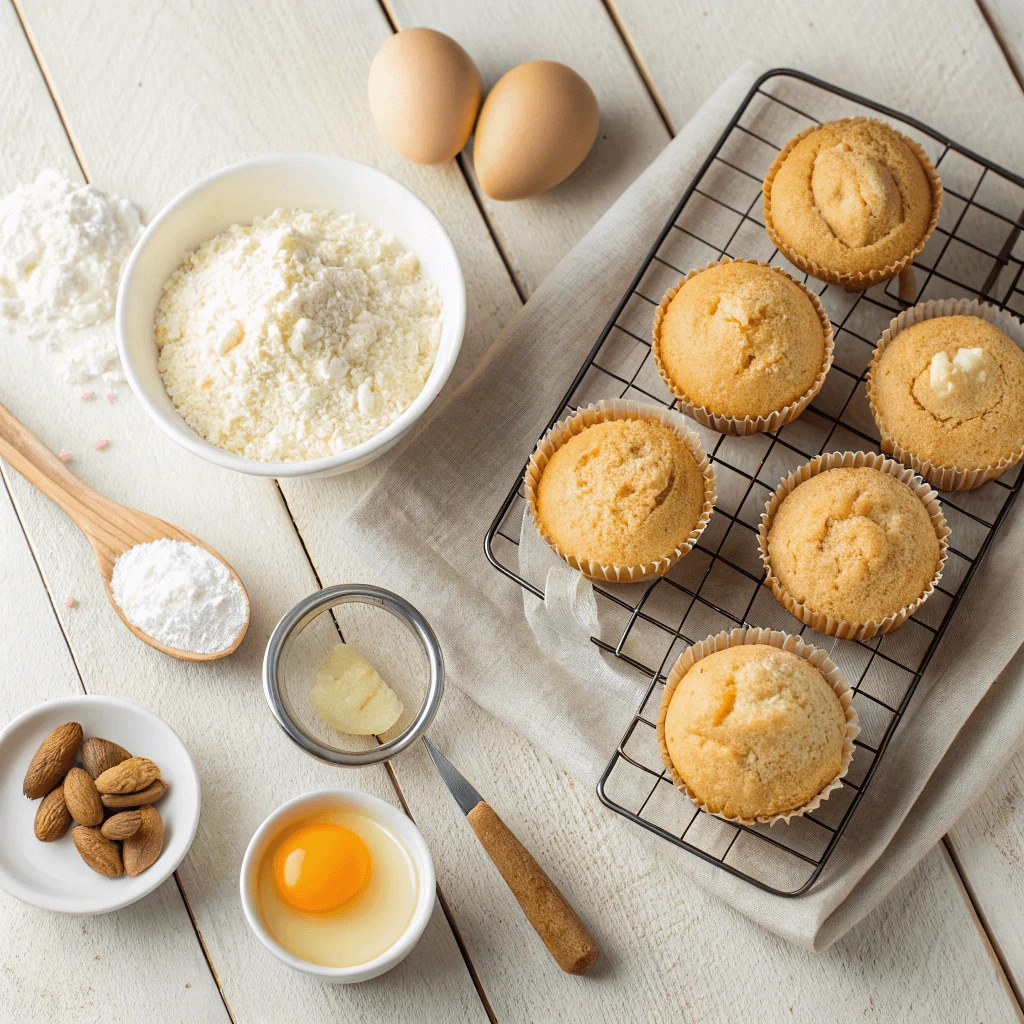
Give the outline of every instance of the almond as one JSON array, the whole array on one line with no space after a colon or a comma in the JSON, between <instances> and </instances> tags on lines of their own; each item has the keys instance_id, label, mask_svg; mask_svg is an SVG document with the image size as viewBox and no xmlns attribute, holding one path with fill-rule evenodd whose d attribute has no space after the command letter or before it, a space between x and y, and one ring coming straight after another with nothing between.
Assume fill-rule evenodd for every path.
<instances>
[{"instance_id":1,"label":"almond","mask_svg":"<svg viewBox=\"0 0 1024 1024\"><path fill-rule=\"evenodd\" d=\"M114 843L103 837L99 829L79 825L72 830L72 839L82 858L88 866L97 872L108 877L119 877L124 871L121 855Z\"/></svg>"},{"instance_id":2,"label":"almond","mask_svg":"<svg viewBox=\"0 0 1024 1024\"><path fill-rule=\"evenodd\" d=\"M95 783L89 773L84 768L72 767L64 779L63 788L65 803L70 814L77 823L88 827L99 826L103 820L104 810Z\"/></svg>"},{"instance_id":3,"label":"almond","mask_svg":"<svg viewBox=\"0 0 1024 1024\"><path fill-rule=\"evenodd\" d=\"M128 876L135 877L150 866L157 860L162 848L164 830L161 817L155 808L150 805L144 805L139 810L141 817L141 825L135 833L124 840L123 847L124 866Z\"/></svg>"},{"instance_id":4,"label":"almond","mask_svg":"<svg viewBox=\"0 0 1024 1024\"><path fill-rule=\"evenodd\" d=\"M37 839L43 842L51 842L63 836L71 825L71 816L65 804L63 786L58 786L49 793L41 802L36 814L34 828Z\"/></svg>"},{"instance_id":5,"label":"almond","mask_svg":"<svg viewBox=\"0 0 1024 1024\"><path fill-rule=\"evenodd\" d=\"M56 728L44 739L35 753L28 767L23 784L23 792L25 796L34 799L44 796L55 788L73 765L82 742L83 731L81 725L75 722L68 722Z\"/></svg>"},{"instance_id":6,"label":"almond","mask_svg":"<svg viewBox=\"0 0 1024 1024\"><path fill-rule=\"evenodd\" d=\"M139 809L130 809L115 814L102 823L101 834L106 838L112 840L123 840L137 832L142 822L142 817Z\"/></svg>"},{"instance_id":7,"label":"almond","mask_svg":"<svg viewBox=\"0 0 1024 1024\"><path fill-rule=\"evenodd\" d=\"M95 781L96 787L101 794L124 794L135 793L149 786L160 774L159 767L149 759L138 757L132 757L103 772Z\"/></svg>"},{"instance_id":8,"label":"almond","mask_svg":"<svg viewBox=\"0 0 1024 1024\"><path fill-rule=\"evenodd\" d=\"M125 794L101 794L101 802L107 809L117 809L137 807L147 803L155 803L167 792L167 784L159 777L143 790L135 793Z\"/></svg>"},{"instance_id":9,"label":"almond","mask_svg":"<svg viewBox=\"0 0 1024 1024\"><path fill-rule=\"evenodd\" d=\"M131 754L122 747L115 743L99 737L90 737L85 740L81 748L81 759L85 768L94 780L108 769L130 758Z\"/></svg>"}]
</instances>

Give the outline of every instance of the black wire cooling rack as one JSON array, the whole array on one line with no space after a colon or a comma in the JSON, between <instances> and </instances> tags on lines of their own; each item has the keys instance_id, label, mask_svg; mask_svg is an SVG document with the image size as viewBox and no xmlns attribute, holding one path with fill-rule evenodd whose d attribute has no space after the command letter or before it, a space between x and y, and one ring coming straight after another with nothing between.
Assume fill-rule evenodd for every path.
<instances>
[{"instance_id":1,"label":"black wire cooling rack","mask_svg":"<svg viewBox=\"0 0 1024 1024\"><path fill-rule=\"evenodd\" d=\"M806 892L821 874L866 790L882 755L979 564L1024 481L1016 469L972 492L941 495L952 540L941 585L913 617L891 634L864 642L837 640L814 632L784 610L764 585L755 532L767 499L785 474L824 451L878 451L878 437L865 396L865 373L874 345L893 317L913 302L942 298L979 298L1023 315L1024 181L912 118L797 71L777 68L759 77L682 198L550 420L549 426L580 406L615 397L678 408L657 372L649 349L653 314L663 294L689 270L725 255L758 259L781 267L817 292L835 328L835 360L822 390L802 417L774 433L742 437L723 436L692 422L717 470L719 502L697 546L664 577L642 583L597 585L603 632L614 644L593 636L593 642L651 678L645 695L600 781L597 794L607 806L652 832L766 891L790 897ZM851 685L862 731L848 776L818 809L785 825L736 825L696 809L668 779L656 741L656 719L666 676L680 652L699 639L745 624L784 630L828 651ZM923 146L939 170L945 198L937 229L916 261L915 293L902 302L898 278L857 294L807 278L778 254L763 226L760 183L783 144L811 124L861 114L880 116ZM487 533L485 547L492 565L540 598L542 582L520 576L517 550L525 506L520 473Z\"/></svg>"}]
</instances>

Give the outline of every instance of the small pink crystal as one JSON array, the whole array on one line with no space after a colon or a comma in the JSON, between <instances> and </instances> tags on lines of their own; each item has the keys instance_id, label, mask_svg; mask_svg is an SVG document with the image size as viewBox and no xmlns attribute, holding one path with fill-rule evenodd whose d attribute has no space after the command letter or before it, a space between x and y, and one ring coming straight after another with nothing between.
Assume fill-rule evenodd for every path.
<instances>
[{"instance_id":1,"label":"small pink crystal","mask_svg":"<svg viewBox=\"0 0 1024 1024\"><path fill-rule=\"evenodd\" d=\"M58 451L57 456L59 460L66 463L71 460L72 456L71 452L63 448Z\"/></svg>"},{"instance_id":2,"label":"small pink crystal","mask_svg":"<svg viewBox=\"0 0 1024 1024\"><path fill-rule=\"evenodd\" d=\"M77 605L77 601L75 597L69 595L64 599L63 603L66 608L72 608Z\"/></svg>"},{"instance_id":3,"label":"small pink crystal","mask_svg":"<svg viewBox=\"0 0 1024 1024\"><path fill-rule=\"evenodd\" d=\"M93 444L93 448L97 450L104 448L109 443L107 439L97 439Z\"/></svg>"},{"instance_id":4,"label":"small pink crystal","mask_svg":"<svg viewBox=\"0 0 1024 1024\"><path fill-rule=\"evenodd\" d=\"M116 397L114 393L107 393L105 397L108 402L113 403Z\"/></svg>"},{"instance_id":5,"label":"small pink crystal","mask_svg":"<svg viewBox=\"0 0 1024 1024\"><path fill-rule=\"evenodd\" d=\"M80 401L85 401L90 400L93 396L93 392L89 391L84 391L80 396Z\"/></svg>"}]
</instances>

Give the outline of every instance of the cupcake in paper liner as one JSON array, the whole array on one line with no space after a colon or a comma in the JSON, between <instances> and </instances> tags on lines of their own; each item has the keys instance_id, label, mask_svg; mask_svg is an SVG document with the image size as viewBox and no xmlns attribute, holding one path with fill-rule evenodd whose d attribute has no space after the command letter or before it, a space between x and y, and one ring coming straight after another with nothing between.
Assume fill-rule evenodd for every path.
<instances>
[{"instance_id":1,"label":"cupcake in paper liner","mask_svg":"<svg viewBox=\"0 0 1024 1024\"><path fill-rule=\"evenodd\" d=\"M728 257L692 271L664 295L653 321L652 356L663 379L687 415L721 433L743 435L775 430L798 417L820 390L833 360L833 328L817 296L782 270L754 260L733 260Z\"/></svg>"},{"instance_id":2,"label":"cupcake in paper liner","mask_svg":"<svg viewBox=\"0 0 1024 1024\"><path fill-rule=\"evenodd\" d=\"M742 627L710 637L685 649L669 673L659 710L657 736L662 758L675 786L700 809L739 824L786 822L818 808L842 783L851 762L859 729L851 688L827 654L792 635L763 628Z\"/></svg>"},{"instance_id":3,"label":"cupcake in paper liner","mask_svg":"<svg viewBox=\"0 0 1024 1024\"><path fill-rule=\"evenodd\" d=\"M765 227L773 243L791 263L814 278L852 290L862 290L901 274L922 251L938 222L943 192L937 171L921 146L883 122L861 116L809 127L783 146L770 167L763 184Z\"/></svg>"},{"instance_id":4,"label":"cupcake in paper liner","mask_svg":"<svg viewBox=\"0 0 1024 1024\"><path fill-rule=\"evenodd\" d=\"M536 446L523 478L528 506L540 535L558 555L589 578L616 582L633 582L664 574L692 548L710 519L716 497L715 473L696 433L687 427L684 417L675 411L619 399L588 406L552 427Z\"/></svg>"},{"instance_id":5,"label":"cupcake in paper liner","mask_svg":"<svg viewBox=\"0 0 1024 1024\"><path fill-rule=\"evenodd\" d=\"M1024 324L1009 313L975 299L947 299L924 302L900 313L881 336L868 369L867 396L880 436L882 449L942 491L969 491L1000 475L1024 458Z\"/></svg>"},{"instance_id":6,"label":"cupcake in paper liner","mask_svg":"<svg viewBox=\"0 0 1024 1024\"><path fill-rule=\"evenodd\" d=\"M758 531L758 546L766 572L765 583L785 609L816 631L844 639L863 640L897 629L933 592L942 575L950 535L936 492L910 469L877 453L822 454L788 475L768 501Z\"/></svg>"}]
</instances>

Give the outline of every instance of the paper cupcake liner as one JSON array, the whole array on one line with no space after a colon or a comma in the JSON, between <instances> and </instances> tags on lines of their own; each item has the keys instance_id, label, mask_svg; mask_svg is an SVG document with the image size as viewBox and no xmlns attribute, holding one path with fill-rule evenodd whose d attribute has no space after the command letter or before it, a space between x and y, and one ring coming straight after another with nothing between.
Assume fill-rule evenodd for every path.
<instances>
[{"instance_id":1,"label":"paper cupcake liner","mask_svg":"<svg viewBox=\"0 0 1024 1024\"><path fill-rule=\"evenodd\" d=\"M691 646L682 652L670 671L660 705L657 723L657 737L662 759L676 788L701 810L736 824L752 825L756 823L773 824L781 820L786 822L816 809L835 790L841 787L843 778L847 773L854 754L854 740L860 731L856 710L852 705L853 691L838 668L823 651L808 644L796 636L765 628L741 627L728 632L723 631ZM667 749L664 724L671 698L680 680L697 662L711 654L731 647L757 644L768 645L803 658L819 671L838 697L846 719L846 731L839 774L803 806L780 814L750 818L732 817L713 811L694 794L678 774Z\"/></svg>"},{"instance_id":2,"label":"paper cupcake liner","mask_svg":"<svg viewBox=\"0 0 1024 1024\"><path fill-rule=\"evenodd\" d=\"M813 124L790 140L776 156L763 182L764 210L765 227L773 243L786 258L801 270L820 280L854 291L860 291L896 276L909 267L921 252L936 227L942 206L943 190L939 176L929 156L915 140L898 133L919 160L928 180L931 192L932 206L931 216L927 228L915 249L899 260L880 268L867 271L839 273L826 269L813 260L792 249L779 235L774 225L771 210L771 189L774 178L782 164L799 142L812 133L820 129ZM844 120L851 123L866 122L873 119L861 116Z\"/></svg>"},{"instance_id":3,"label":"paper cupcake liner","mask_svg":"<svg viewBox=\"0 0 1024 1024\"><path fill-rule=\"evenodd\" d=\"M664 574L691 550L708 523L717 497L715 471L703 449L698 435L687 426L684 417L676 411L616 398L580 409L573 415L553 426L538 443L529 461L524 476L524 483L529 510L541 537L561 558L588 578L621 583L636 582ZM704 483L704 502L700 518L687 537L668 555L654 562L631 566L603 564L571 555L562 550L542 527L537 507L537 489L543 472L555 451L571 438L594 424L607 421L644 418L656 420L671 428L684 442L701 471Z\"/></svg>"},{"instance_id":4,"label":"paper cupcake liner","mask_svg":"<svg viewBox=\"0 0 1024 1024\"><path fill-rule=\"evenodd\" d=\"M830 321L818 297L801 282L797 281L781 269L756 260L725 257L688 272L677 285L667 291L656 310L652 330L652 353L655 364L665 384L678 400L685 413L702 424L721 433L742 436L775 430L799 417L821 389L834 358L834 332ZM822 368L810 387L796 400L765 416L739 418L716 414L706 407L696 405L670 376L661 359L660 347L662 323L669 305L680 289L696 275L714 267L733 262L747 263L757 266L768 267L785 276L798 285L810 300L818 315L824 332L825 348Z\"/></svg>"},{"instance_id":5,"label":"paper cupcake liner","mask_svg":"<svg viewBox=\"0 0 1024 1024\"><path fill-rule=\"evenodd\" d=\"M867 396L874 420L881 436L880 447L886 452L919 475L933 487L942 491L966 491L976 489L986 482L1001 475L1024 458L1024 448L1010 457L1004 457L994 464L970 468L959 467L954 464L937 465L900 446L889 432L874 401L872 389L873 372L885 349L898 334L916 324L934 318L957 315L975 316L990 322L1024 350L1024 324L1008 312L976 299L951 299L921 303L901 312L883 333L874 351L867 373Z\"/></svg>"},{"instance_id":6,"label":"paper cupcake liner","mask_svg":"<svg viewBox=\"0 0 1024 1024\"><path fill-rule=\"evenodd\" d=\"M894 630L916 611L933 592L942 575L948 547L949 530L936 492L918 476L899 463L880 454L860 452L846 452L818 456L791 473L783 480L767 503L758 530L758 548L766 573L765 584L770 587L776 599L795 617L818 632L847 640L865 640ZM880 621L872 620L862 623L836 618L813 610L800 602L785 589L772 570L768 553L768 535L775 515L783 500L800 484L815 476L832 468L874 468L907 485L925 506L939 542L939 555L933 577L924 591L915 601Z\"/></svg>"}]
</instances>

